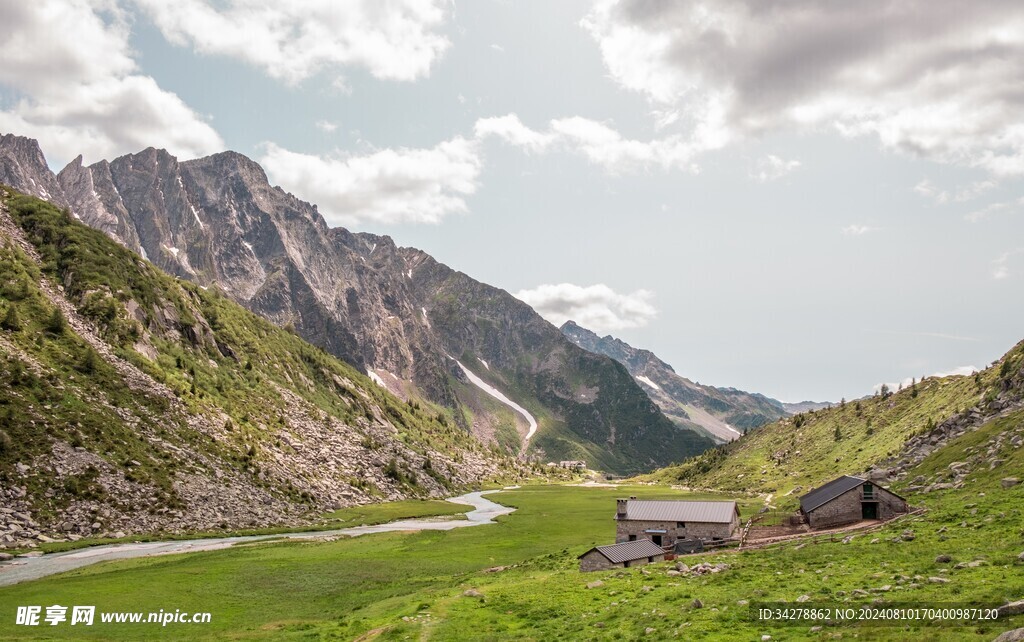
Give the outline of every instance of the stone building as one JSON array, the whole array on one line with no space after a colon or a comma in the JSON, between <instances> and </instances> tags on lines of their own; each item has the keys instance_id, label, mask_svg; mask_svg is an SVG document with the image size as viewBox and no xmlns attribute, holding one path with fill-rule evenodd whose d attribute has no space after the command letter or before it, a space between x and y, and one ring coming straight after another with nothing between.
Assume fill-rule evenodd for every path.
<instances>
[{"instance_id":1,"label":"stone building","mask_svg":"<svg viewBox=\"0 0 1024 642\"><path fill-rule=\"evenodd\" d=\"M715 501L639 500L631 498L617 500L616 527L616 542L624 542L646 539L664 548L673 548L678 540L693 540L712 541L725 540L734 536L740 524L736 503L732 501Z\"/></svg>"},{"instance_id":2,"label":"stone building","mask_svg":"<svg viewBox=\"0 0 1024 642\"><path fill-rule=\"evenodd\" d=\"M909 511L906 500L892 492L868 480L850 476L842 476L800 497L800 513L805 517L810 528L816 529L833 527L865 520L888 520Z\"/></svg>"},{"instance_id":3,"label":"stone building","mask_svg":"<svg viewBox=\"0 0 1024 642\"><path fill-rule=\"evenodd\" d=\"M663 561L665 553L661 547L646 539L635 540L611 545L594 547L578 557L580 564L580 571L584 572L638 566Z\"/></svg>"}]
</instances>

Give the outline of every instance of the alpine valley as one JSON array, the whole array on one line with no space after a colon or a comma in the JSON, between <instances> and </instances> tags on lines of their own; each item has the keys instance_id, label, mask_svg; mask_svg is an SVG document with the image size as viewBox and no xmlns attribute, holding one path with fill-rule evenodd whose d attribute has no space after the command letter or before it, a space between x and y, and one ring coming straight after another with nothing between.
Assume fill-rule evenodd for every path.
<instances>
[{"instance_id":1,"label":"alpine valley","mask_svg":"<svg viewBox=\"0 0 1024 642\"><path fill-rule=\"evenodd\" d=\"M861 399L793 408L761 395L694 383L652 353L570 323L556 329L521 301L383 237L328 227L315 208L270 185L258 165L233 152L183 163L155 149L85 167L77 160L54 176L34 140L5 135L0 143L0 262L0 547L3 604L99 604L108 611L206 610L216 617L207 628L167 628L169 639L744 639L991 640L997 635L1024 635L1022 496L1024 469L1024 342L973 376L932 376ZM723 549L582 574L580 558L616 538L615 499L625 495L646 499L734 501L741 525ZM464 507L436 500L486 485L508 510L488 526L445 532L399 521L391 532L357 537L317 532L315 542L241 542L221 550L108 562L29 582L17 580L18 565L93 555L193 536L313 530L459 512ZM889 521L865 518L832 530L794 524L801 496L838 476L898 493L909 508ZM760 603L851 608L952 604L976 607L992 618L946 622L780 622L757 616ZM589 468L634 476L618 484L579 484L576 472L544 465L548 459L583 459ZM109 625L93 630L109 639L137 639L138 629ZM23 639L36 633L0 618L0 638ZM59 556L53 553L114 540L122 543ZM77 628L54 628L57 639L77 639Z\"/></svg>"}]
</instances>

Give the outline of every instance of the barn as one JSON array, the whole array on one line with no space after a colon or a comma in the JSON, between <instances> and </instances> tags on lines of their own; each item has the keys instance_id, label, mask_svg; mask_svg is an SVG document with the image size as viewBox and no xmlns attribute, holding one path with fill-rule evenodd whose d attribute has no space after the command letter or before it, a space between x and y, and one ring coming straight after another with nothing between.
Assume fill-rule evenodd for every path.
<instances>
[{"instance_id":1,"label":"barn","mask_svg":"<svg viewBox=\"0 0 1024 642\"><path fill-rule=\"evenodd\" d=\"M851 476L842 476L800 497L800 512L812 529L828 528L865 520L888 520L909 511L906 500L892 492L867 480Z\"/></svg>"},{"instance_id":2,"label":"barn","mask_svg":"<svg viewBox=\"0 0 1024 642\"><path fill-rule=\"evenodd\" d=\"M623 542L644 539L650 540L659 546L671 549L677 541L688 540L717 541L732 538L739 526L739 513L735 501L638 500L632 498L617 500L616 527L616 542Z\"/></svg>"},{"instance_id":3,"label":"barn","mask_svg":"<svg viewBox=\"0 0 1024 642\"><path fill-rule=\"evenodd\" d=\"M664 561L665 551L647 538L610 545L593 547L580 556L580 571L584 572L645 565L651 563Z\"/></svg>"}]
</instances>

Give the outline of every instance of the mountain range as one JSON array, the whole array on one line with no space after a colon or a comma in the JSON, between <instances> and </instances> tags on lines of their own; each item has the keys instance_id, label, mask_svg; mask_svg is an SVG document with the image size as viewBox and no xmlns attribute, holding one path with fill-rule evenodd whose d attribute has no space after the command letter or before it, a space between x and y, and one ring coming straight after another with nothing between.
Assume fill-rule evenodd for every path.
<instances>
[{"instance_id":1,"label":"mountain range","mask_svg":"<svg viewBox=\"0 0 1024 642\"><path fill-rule=\"evenodd\" d=\"M568 320L560 329L573 343L589 351L608 356L623 364L668 417L681 427L704 432L719 442L732 441L747 431L791 414L783 403L759 394L728 388L717 388L696 383L676 373L673 368L649 350L639 349L611 336L602 337Z\"/></svg>"},{"instance_id":2,"label":"mountain range","mask_svg":"<svg viewBox=\"0 0 1024 642\"><path fill-rule=\"evenodd\" d=\"M450 268L420 250L398 246L390 237L330 228L314 206L270 184L260 165L233 151L181 163L166 151L152 149L84 166L80 156L54 176L35 140L8 135L0 137L0 182L52 202L170 274L217 291L280 327L285 327L361 371L404 400L436 404L450 411L453 422L506 452L542 460L580 459L592 467L623 474L648 470L699 453L715 443L702 432L681 428L661 412L624 367L611 358L581 349L519 299Z\"/></svg>"}]
</instances>

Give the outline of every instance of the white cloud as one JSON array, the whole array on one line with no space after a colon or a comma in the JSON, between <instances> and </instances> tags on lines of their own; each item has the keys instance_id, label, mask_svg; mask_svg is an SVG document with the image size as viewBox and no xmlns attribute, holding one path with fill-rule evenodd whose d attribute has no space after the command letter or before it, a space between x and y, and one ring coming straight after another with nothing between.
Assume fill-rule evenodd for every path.
<instances>
[{"instance_id":1,"label":"white cloud","mask_svg":"<svg viewBox=\"0 0 1024 642\"><path fill-rule=\"evenodd\" d=\"M751 178L763 183L776 180L785 176L800 167L801 163L796 160L784 160L774 155L770 154L758 160L756 170L750 173Z\"/></svg>"},{"instance_id":2,"label":"white cloud","mask_svg":"<svg viewBox=\"0 0 1024 642\"><path fill-rule=\"evenodd\" d=\"M0 84L12 90L15 97L0 113L0 130L36 138L53 161L65 162L81 152L94 160L136 151L148 146L163 147L184 159L202 155L224 148L219 134L176 95L160 88L153 78L140 74L132 56L127 19L112 0L42 0L34 2L0 4L0 24L5 25L0 36Z\"/></svg>"},{"instance_id":3,"label":"white cloud","mask_svg":"<svg viewBox=\"0 0 1024 642\"><path fill-rule=\"evenodd\" d=\"M478 119L474 126L474 135L480 140L494 135L507 143L523 148L530 152L541 152L545 150L555 141L556 137L553 133L542 133L534 130L523 124L516 114L510 114L503 116Z\"/></svg>"},{"instance_id":4,"label":"white cloud","mask_svg":"<svg viewBox=\"0 0 1024 642\"><path fill-rule=\"evenodd\" d=\"M317 128L326 133L332 133L336 131L338 127L337 123L325 120L320 120L315 123Z\"/></svg>"},{"instance_id":5,"label":"white cloud","mask_svg":"<svg viewBox=\"0 0 1024 642\"><path fill-rule=\"evenodd\" d=\"M874 231L878 231L880 228L864 225L852 224L842 228L843 235L850 236L861 236Z\"/></svg>"},{"instance_id":6,"label":"white cloud","mask_svg":"<svg viewBox=\"0 0 1024 642\"><path fill-rule=\"evenodd\" d=\"M941 378L953 376L969 376L980 370L974 366L961 366L948 371L940 371L927 376ZM914 377L908 377L899 382L894 382L880 383L873 386L873 392L880 392L882 386L886 385L891 392L896 392L900 387L907 388L913 383Z\"/></svg>"},{"instance_id":7,"label":"white cloud","mask_svg":"<svg viewBox=\"0 0 1024 642\"><path fill-rule=\"evenodd\" d=\"M950 199L949 192L939 187L926 178L916 184L913 188L914 192L939 204L946 204Z\"/></svg>"},{"instance_id":8,"label":"white cloud","mask_svg":"<svg viewBox=\"0 0 1024 642\"><path fill-rule=\"evenodd\" d=\"M976 223L986 219L992 215L1002 212L1015 210L1024 205L1024 197L1012 202L998 202L992 203L984 207L973 211L963 217L969 222Z\"/></svg>"},{"instance_id":9,"label":"white cloud","mask_svg":"<svg viewBox=\"0 0 1024 642\"><path fill-rule=\"evenodd\" d=\"M643 289L627 294L619 294L606 285L598 284L585 287L568 283L542 285L530 290L521 290L514 295L532 307L543 317L556 326L561 326L566 320L572 320L584 327L600 333L644 326L657 315L657 309L650 303L654 293Z\"/></svg>"},{"instance_id":10,"label":"white cloud","mask_svg":"<svg viewBox=\"0 0 1024 642\"><path fill-rule=\"evenodd\" d=\"M947 190L939 187L926 178L914 186L913 190L920 195L942 205L952 202L962 203L972 200L981 194L998 186L994 180L984 180L976 181L965 187L957 187L952 194Z\"/></svg>"},{"instance_id":11,"label":"white cloud","mask_svg":"<svg viewBox=\"0 0 1024 642\"><path fill-rule=\"evenodd\" d=\"M1016 90L1024 73L1024 5L996 0L978 0L967 6L957 0L922 2L876 0L866 3L821 2L810 0L769 3L758 0L652 2L648 0L599 0L581 24L595 39L611 77L625 88L642 93L655 105L679 108L692 117L695 130L715 131L724 141L785 128L829 127L847 136L873 135L884 145L943 162L982 168L999 175L1024 175L1024 94Z\"/></svg>"},{"instance_id":12,"label":"white cloud","mask_svg":"<svg viewBox=\"0 0 1024 642\"><path fill-rule=\"evenodd\" d=\"M181 0L171 3L160 0L135 0L147 13L169 41L180 46L191 45L199 53L225 56L241 60L259 68L272 77L294 84L324 70L339 74L341 69L352 66L366 69L377 79L409 81L427 76L433 63L441 57L452 43L437 30L444 25L448 12L445 0L396 0L389 2L370 0L351 0L343 3L332 0L267 3L260 0Z\"/></svg>"},{"instance_id":13,"label":"white cloud","mask_svg":"<svg viewBox=\"0 0 1024 642\"><path fill-rule=\"evenodd\" d=\"M530 152L541 152L557 149L579 154L613 174L641 171L655 167L666 171L675 170L697 172L697 167L693 161L698 152L710 148L675 135L649 141L642 141L626 138L607 124L578 116L552 120L546 132L535 130L523 124L515 114L478 120L473 130L479 139L495 136L510 144L521 147Z\"/></svg>"},{"instance_id":14,"label":"white cloud","mask_svg":"<svg viewBox=\"0 0 1024 642\"><path fill-rule=\"evenodd\" d=\"M482 164L475 141L457 137L427 149L381 149L365 155L339 154L332 156L318 156L292 152L271 143L264 144L265 151L260 161L272 180L295 192L301 197L316 204L331 225L355 225L365 222L391 224L404 222L437 223L449 214L467 211L465 197L476 191Z\"/></svg>"},{"instance_id":15,"label":"white cloud","mask_svg":"<svg viewBox=\"0 0 1024 642\"><path fill-rule=\"evenodd\" d=\"M1019 248L1004 252L991 262L991 274L993 279L998 280L1004 280L1008 278L1017 271L1012 267L1018 257L1024 256L1024 248Z\"/></svg>"}]
</instances>

